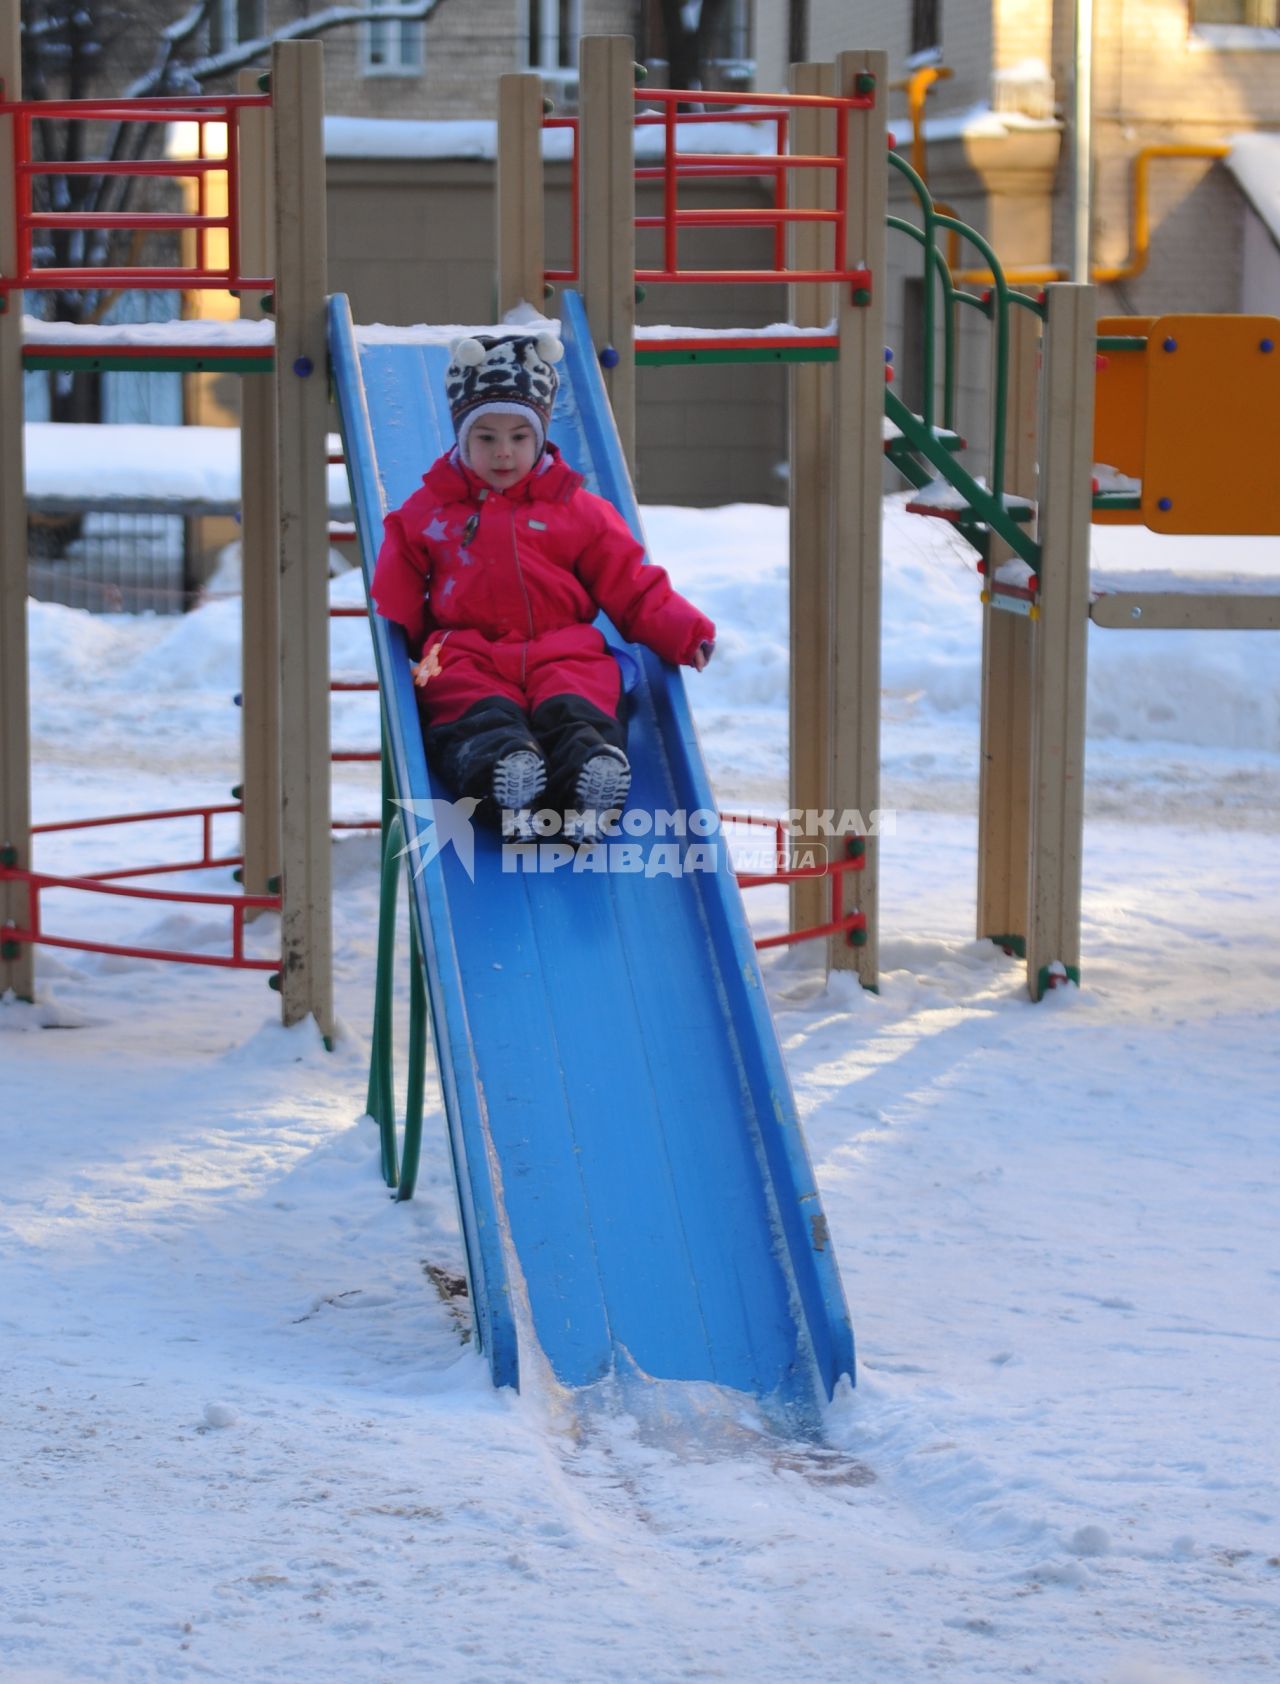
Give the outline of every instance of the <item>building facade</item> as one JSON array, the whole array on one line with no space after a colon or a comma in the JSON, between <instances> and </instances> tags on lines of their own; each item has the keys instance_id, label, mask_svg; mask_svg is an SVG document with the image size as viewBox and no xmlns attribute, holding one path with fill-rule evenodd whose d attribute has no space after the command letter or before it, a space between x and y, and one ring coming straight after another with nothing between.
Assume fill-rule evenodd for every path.
<instances>
[{"instance_id":1,"label":"building facade","mask_svg":"<svg viewBox=\"0 0 1280 1684\"><path fill-rule=\"evenodd\" d=\"M1099 284L1099 314L1153 316L1179 311L1230 312L1277 308L1280 296L1280 236L1258 184L1280 176L1280 0L1093 0L1089 277ZM849 48L883 50L889 58L892 125L901 150L911 141L906 84L913 72L938 71L925 103L926 168L931 193L989 240L1007 271L1045 278L1074 278L1076 186L1072 164L1076 0L802 0L756 0L755 45L759 89L786 87L791 53L822 62ZM921 291L919 247L891 235L888 310L890 340L899 347L910 400L912 350L918 345ZM985 334L967 322L961 359L962 408L987 385ZM892 174L891 209L911 215L905 184ZM1277 148L1271 172L1258 159L1262 142ZM971 443L982 444L981 420L967 428ZM961 253L961 267L981 262L975 251Z\"/></svg>"},{"instance_id":2,"label":"building facade","mask_svg":"<svg viewBox=\"0 0 1280 1684\"><path fill-rule=\"evenodd\" d=\"M1092 265L1103 271L1130 268L1139 243L1134 204L1135 168L1149 147L1205 148L1204 156L1148 157L1149 248L1145 263L1119 278L1100 276L1102 313L1156 314L1174 310L1240 310L1248 284L1244 253L1253 204L1226 160L1208 150L1232 146L1238 136L1280 131L1280 0L1094 0L1092 103ZM912 70L934 64L950 73L930 91L926 105L930 182L990 239L1007 267L1069 267L1074 196L1069 160L1073 98L1075 0L806 0L808 58L822 61L851 46L886 51L892 83L903 84ZM755 0L758 88L785 87L791 7L786 0ZM891 109L900 139L906 134L907 97L899 85Z\"/></svg>"},{"instance_id":3,"label":"building facade","mask_svg":"<svg viewBox=\"0 0 1280 1684\"><path fill-rule=\"evenodd\" d=\"M505 73L533 71L541 75L558 107L571 111L576 104L579 43L585 35L626 35L635 42L635 57L663 81L670 56L660 0L420 0L421 18L381 18L325 31L326 109L352 117L459 119L492 117L496 112L496 81ZM319 0L213 0L200 45L211 57L333 9ZM718 0L702 32L704 85L730 88L750 86L755 71L752 55L752 0Z\"/></svg>"}]
</instances>

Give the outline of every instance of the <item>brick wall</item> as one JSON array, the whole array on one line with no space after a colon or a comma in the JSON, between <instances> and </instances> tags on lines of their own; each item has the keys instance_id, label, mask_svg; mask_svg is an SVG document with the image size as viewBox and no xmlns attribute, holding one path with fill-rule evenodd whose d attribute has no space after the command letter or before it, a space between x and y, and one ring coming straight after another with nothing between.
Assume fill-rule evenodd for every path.
<instances>
[{"instance_id":1,"label":"brick wall","mask_svg":"<svg viewBox=\"0 0 1280 1684\"><path fill-rule=\"evenodd\" d=\"M890 81L904 78L910 42L911 12L910 0L810 0L810 58L824 62L843 50L876 50L888 53ZM943 0L940 11L943 60L954 77L930 95L930 113L958 109L989 100L994 47L992 9L997 0ZM786 67L770 59L767 66L775 87L786 86ZM765 44L785 53L785 35L781 42L758 23L757 29ZM905 116L906 106L902 93L891 94L890 117ZM771 1L759 0L758 15Z\"/></svg>"},{"instance_id":2,"label":"brick wall","mask_svg":"<svg viewBox=\"0 0 1280 1684\"><path fill-rule=\"evenodd\" d=\"M335 114L397 118L463 118L496 116L498 77L528 68L526 50L528 13L526 0L443 0L436 11L421 24L422 68L413 74L370 73L364 61L360 26L332 31L325 36L326 109ZM632 34L637 16L636 0L582 0L582 34ZM268 19L273 25L297 17L294 0L268 0Z\"/></svg>"}]
</instances>

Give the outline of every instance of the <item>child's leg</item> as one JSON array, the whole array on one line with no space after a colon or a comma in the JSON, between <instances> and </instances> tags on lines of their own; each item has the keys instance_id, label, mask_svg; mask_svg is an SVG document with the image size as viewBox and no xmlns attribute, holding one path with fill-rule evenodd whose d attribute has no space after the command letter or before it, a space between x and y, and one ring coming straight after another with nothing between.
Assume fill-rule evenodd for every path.
<instances>
[{"instance_id":1,"label":"child's leg","mask_svg":"<svg viewBox=\"0 0 1280 1684\"><path fill-rule=\"evenodd\" d=\"M592 627L576 626L540 639L534 646L528 685L531 727L547 758L549 800L568 811L612 811L625 803L631 771L626 755L626 706L618 664L608 652L601 634Z\"/></svg>"},{"instance_id":2,"label":"child's leg","mask_svg":"<svg viewBox=\"0 0 1280 1684\"><path fill-rule=\"evenodd\" d=\"M542 751L531 729L518 682L520 651L490 644L477 634L455 632L432 642L439 662L419 695L424 727L424 743L430 765L457 795L481 800L478 817L498 823L504 811L517 811L535 804L546 786L546 769Z\"/></svg>"},{"instance_id":3,"label":"child's leg","mask_svg":"<svg viewBox=\"0 0 1280 1684\"><path fill-rule=\"evenodd\" d=\"M531 756L539 769L540 777L536 794L540 794L545 781L542 750L531 731L528 717L516 703L498 695L475 702L459 719L433 725L428 714L423 736L429 763L456 794L484 798L494 795L495 770L508 758L522 753Z\"/></svg>"},{"instance_id":4,"label":"child's leg","mask_svg":"<svg viewBox=\"0 0 1280 1684\"><path fill-rule=\"evenodd\" d=\"M579 806L579 782L588 764L600 756L626 769L626 725L620 717L606 713L585 697L564 693L542 702L530 715L530 726L546 757L548 797L561 808Z\"/></svg>"}]
</instances>

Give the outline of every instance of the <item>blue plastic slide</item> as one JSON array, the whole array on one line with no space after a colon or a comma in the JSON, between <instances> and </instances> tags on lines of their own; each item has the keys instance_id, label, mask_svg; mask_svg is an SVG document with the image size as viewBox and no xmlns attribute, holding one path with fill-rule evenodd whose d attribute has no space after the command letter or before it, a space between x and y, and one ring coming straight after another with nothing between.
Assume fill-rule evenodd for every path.
<instances>
[{"instance_id":1,"label":"blue plastic slide","mask_svg":"<svg viewBox=\"0 0 1280 1684\"><path fill-rule=\"evenodd\" d=\"M680 674L637 647L629 745L634 774L629 814L640 833L608 871L587 870L584 855L533 872L495 833L474 832L474 848L443 845L413 880L413 899L449 1131L478 1337L498 1385L517 1384L533 1338L563 1386L585 1387L612 1374L716 1383L809 1419L855 1362L848 1311L724 838L683 835L655 814L715 814ZM453 436L443 390L447 345L359 340L343 296L330 300L330 353L366 577L371 578L386 510L402 503ZM564 359L552 434L568 462L640 532L638 513L580 299L564 295ZM403 633L372 616L396 796L430 814L451 792L434 786L425 762ZM405 811L411 850L441 839L430 818Z\"/></svg>"}]
</instances>

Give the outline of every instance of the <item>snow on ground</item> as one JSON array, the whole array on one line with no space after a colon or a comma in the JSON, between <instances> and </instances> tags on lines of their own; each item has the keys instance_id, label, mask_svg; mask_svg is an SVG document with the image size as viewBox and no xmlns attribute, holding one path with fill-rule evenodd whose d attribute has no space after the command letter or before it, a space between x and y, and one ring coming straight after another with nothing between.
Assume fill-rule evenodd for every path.
<instances>
[{"instance_id":1,"label":"snow on ground","mask_svg":"<svg viewBox=\"0 0 1280 1684\"><path fill-rule=\"evenodd\" d=\"M743 1406L681 1387L571 1399L537 1377L521 1397L493 1393L450 1282L462 1265L441 1133L433 1127L416 1201L389 1201L363 1107L376 920L375 843L357 834L336 844L338 1046L326 1054L312 1027L282 1031L263 979L44 949L39 1005L0 1004L0 1142L7 1194L0 1220L0 1315L5 1347L0 1670L6 1684L218 1679L243 1684L460 1684L862 1679L908 1684L1262 1684L1280 1665L1280 1210L1276 1144L1280 961L1280 758L1275 641L1258 634L1092 633L1084 988L1031 1007L1016 963L973 939L978 621L975 578L945 529L889 506L885 641L885 799L897 821L884 846L882 992L869 997L843 975L824 985L803 951L771 957L766 973L858 1332L859 1388L833 1404L823 1445L780 1442ZM31 607L37 820L219 800L237 777L238 603L216 601L177 622ZM647 510L654 551L721 624L716 662L689 687L721 800L735 810L785 808L786 544L779 510ZM91 908L62 895L49 925L218 950L225 926L200 909ZM41 841L50 868L175 854L195 837L178 825ZM349 696L334 708L340 747L373 742L371 703ZM369 661L361 622L335 621L335 669L354 674ZM347 772L334 806L352 818L375 810L372 775ZM779 927L781 894L752 891L761 930ZM268 919L249 940L266 957L277 934Z\"/></svg>"}]
</instances>

